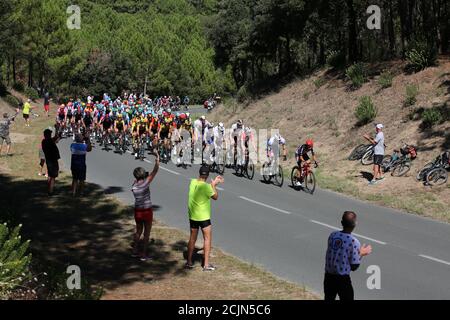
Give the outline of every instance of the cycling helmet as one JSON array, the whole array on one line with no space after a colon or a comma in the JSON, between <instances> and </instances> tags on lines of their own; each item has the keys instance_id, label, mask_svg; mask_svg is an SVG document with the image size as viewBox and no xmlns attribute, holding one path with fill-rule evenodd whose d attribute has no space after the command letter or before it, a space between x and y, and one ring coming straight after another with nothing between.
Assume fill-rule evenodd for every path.
<instances>
[{"instance_id":1,"label":"cycling helmet","mask_svg":"<svg viewBox=\"0 0 450 320\"><path fill-rule=\"evenodd\" d=\"M118 115L118 118L123 118L123 116L120 112Z\"/></svg>"},{"instance_id":2,"label":"cycling helmet","mask_svg":"<svg viewBox=\"0 0 450 320\"><path fill-rule=\"evenodd\" d=\"M170 108L166 111L170 114L172 110Z\"/></svg>"},{"instance_id":3,"label":"cycling helmet","mask_svg":"<svg viewBox=\"0 0 450 320\"><path fill-rule=\"evenodd\" d=\"M186 113L186 117L189 118L190 118L190 113Z\"/></svg>"},{"instance_id":4,"label":"cycling helmet","mask_svg":"<svg viewBox=\"0 0 450 320\"><path fill-rule=\"evenodd\" d=\"M308 147L312 148L314 144L313 140L311 139L306 140L306 143L305 143Z\"/></svg>"},{"instance_id":5,"label":"cycling helmet","mask_svg":"<svg viewBox=\"0 0 450 320\"><path fill-rule=\"evenodd\" d=\"M205 119L206 121L206 118L203 114L200 119L204 121Z\"/></svg>"}]
</instances>

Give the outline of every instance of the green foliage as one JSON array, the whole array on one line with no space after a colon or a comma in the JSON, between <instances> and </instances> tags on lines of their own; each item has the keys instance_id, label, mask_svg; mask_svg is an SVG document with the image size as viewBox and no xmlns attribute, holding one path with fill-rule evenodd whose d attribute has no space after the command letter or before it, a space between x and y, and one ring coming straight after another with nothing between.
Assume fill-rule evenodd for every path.
<instances>
[{"instance_id":1,"label":"green foliage","mask_svg":"<svg viewBox=\"0 0 450 320\"><path fill-rule=\"evenodd\" d=\"M406 95L404 103L405 108L406 107L413 106L417 101L417 96L419 92L419 87L416 85L407 85L406 88Z\"/></svg>"},{"instance_id":2,"label":"green foliage","mask_svg":"<svg viewBox=\"0 0 450 320\"><path fill-rule=\"evenodd\" d=\"M377 115L377 110L370 96L364 96L360 99L358 107L356 108L355 115L358 120L358 124L360 125L364 125L374 120Z\"/></svg>"},{"instance_id":3,"label":"green foliage","mask_svg":"<svg viewBox=\"0 0 450 320\"><path fill-rule=\"evenodd\" d=\"M441 109L437 107L436 107L429 109L425 110L422 114L422 121L423 127L427 128L431 128L433 126L443 122L444 120L444 116L442 113Z\"/></svg>"},{"instance_id":4,"label":"green foliage","mask_svg":"<svg viewBox=\"0 0 450 320\"><path fill-rule=\"evenodd\" d=\"M417 72L435 64L437 59L437 53L435 45L423 40L418 40L413 42L412 46L406 54L406 58L408 63L408 67L414 71Z\"/></svg>"},{"instance_id":5,"label":"green foliage","mask_svg":"<svg viewBox=\"0 0 450 320\"><path fill-rule=\"evenodd\" d=\"M8 103L11 107L16 108L18 108L19 107L20 101L15 97L11 95L6 95L6 98L5 96L4 101Z\"/></svg>"},{"instance_id":6,"label":"green foliage","mask_svg":"<svg viewBox=\"0 0 450 320\"><path fill-rule=\"evenodd\" d=\"M246 101L250 98L250 94L247 83L238 90L237 94L237 98L238 102L242 103Z\"/></svg>"},{"instance_id":7,"label":"green foliage","mask_svg":"<svg viewBox=\"0 0 450 320\"><path fill-rule=\"evenodd\" d=\"M393 74L388 71L384 71L380 76L378 82L382 89L388 88L392 86L392 82L394 77Z\"/></svg>"},{"instance_id":8,"label":"green foliage","mask_svg":"<svg viewBox=\"0 0 450 320\"><path fill-rule=\"evenodd\" d=\"M29 98L34 101L38 99L39 99L39 95L36 89L35 89L31 87L27 87L24 91L24 94Z\"/></svg>"},{"instance_id":9,"label":"green foliage","mask_svg":"<svg viewBox=\"0 0 450 320\"><path fill-rule=\"evenodd\" d=\"M326 79L320 78L317 79L313 81L313 82L316 88L317 89L318 89L324 85L326 81L324 80Z\"/></svg>"},{"instance_id":10,"label":"green foliage","mask_svg":"<svg viewBox=\"0 0 450 320\"><path fill-rule=\"evenodd\" d=\"M346 74L347 78L349 79L351 83L353 88L356 89L360 88L367 80L367 73L368 73L366 64L360 62L360 63L353 64L353 65L348 68L347 67Z\"/></svg>"},{"instance_id":11,"label":"green foliage","mask_svg":"<svg viewBox=\"0 0 450 320\"><path fill-rule=\"evenodd\" d=\"M25 88L25 86L22 82L18 82L13 85L13 89L19 92L24 92Z\"/></svg>"},{"instance_id":12,"label":"green foliage","mask_svg":"<svg viewBox=\"0 0 450 320\"><path fill-rule=\"evenodd\" d=\"M31 255L26 255L30 241L23 242L20 236L21 224L11 230L6 223L4 224L0 224L0 299L8 298L12 291L20 285L29 274L29 265L31 261Z\"/></svg>"},{"instance_id":13,"label":"green foliage","mask_svg":"<svg viewBox=\"0 0 450 320\"><path fill-rule=\"evenodd\" d=\"M326 57L326 64L330 67L337 69L342 68L344 65L345 67L345 54L344 54L340 51L334 50L330 50L332 51L329 51Z\"/></svg>"}]
</instances>

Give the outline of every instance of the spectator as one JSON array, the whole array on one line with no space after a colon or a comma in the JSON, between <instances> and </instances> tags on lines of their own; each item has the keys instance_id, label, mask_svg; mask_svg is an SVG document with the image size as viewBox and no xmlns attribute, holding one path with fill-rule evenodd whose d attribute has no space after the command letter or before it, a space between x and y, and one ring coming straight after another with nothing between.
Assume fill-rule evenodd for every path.
<instances>
[{"instance_id":1,"label":"spectator","mask_svg":"<svg viewBox=\"0 0 450 320\"><path fill-rule=\"evenodd\" d=\"M384 179L381 170L381 165L384 158L385 152L385 141L384 134L382 130L384 126L381 124L376 124L376 135L375 140L368 135L362 136L374 145L374 158L373 175L373 179L369 183L369 185L373 185L380 181Z\"/></svg>"},{"instance_id":2,"label":"spectator","mask_svg":"<svg viewBox=\"0 0 450 320\"><path fill-rule=\"evenodd\" d=\"M341 223L343 227L343 231L336 231L330 234L328 241L328 246L326 254L325 271L324 288L325 300L334 300L338 294L340 300L354 300L354 293L349 272L357 270L361 262L361 258L370 254L372 250L371 246L361 245L359 241L351 234L356 225L356 213L347 210L343 215Z\"/></svg>"},{"instance_id":3,"label":"spectator","mask_svg":"<svg viewBox=\"0 0 450 320\"><path fill-rule=\"evenodd\" d=\"M59 167L58 160L60 159L60 155L59 150L57 146L58 141L60 140L60 136L54 135L56 136L52 137L52 130L47 128L44 132L44 138L42 142L42 148L45 156L45 160L47 165L48 177L48 195L51 196L53 195L55 181L59 174Z\"/></svg>"},{"instance_id":4,"label":"spectator","mask_svg":"<svg viewBox=\"0 0 450 320\"><path fill-rule=\"evenodd\" d=\"M198 234L198 229L201 227L204 241L204 249L203 271L214 271L216 268L208 262L211 249L211 238L212 234L211 215L211 198L217 200L218 198L217 185L224 182L223 177L217 176L210 185L206 183L209 176L209 166L204 165L200 168L199 175L200 175L199 179L192 179L189 188L188 213L190 222L190 237L188 245L188 253L186 267L189 268L193 268L193 263L192 258Z\"/></svg>"},{"instance_id":5,"label":"spectator","mask_svg":"<svg viewBox=\"0 0 450 320\"><path fill-rule=\"evenodd\" d=\"M42 148L42 140L45 138L43 138L39 144L39 155L40 161L39 166L40 164L40 170L38 174L38 176L44 176L48 178L48 177L47 173L44 173L45 157L45 155Z\"/></svg>"},{"instance_id":6,"label":"spectator","mask_svg":"<svg viewBox=\"0 0 450 320\"><path fill-rule=\"evenodd\" d=\"M27 102L24 103L23 108L23 112L22 110L24 121L25 119L25 126L31 127L30 126L29 120L30 114L30 112L32 108L31 103L31 99L28 99Z\"/></svg>"},{"instance_id":7,"label":"spectator","mask_svg":"<svg viewBox=\"0 0 450 320\"><path fill-rule=\"evenodd\" d=\"M92 146L88 136L84 137L80 134L75 134L75 142L71 144L71 158L72 184L72 193L74 197L77 195L77 192L83 196L84 184L86 177L86 173L87 169L86 162L86 153L92 151Z\"/></svg>"},{"instance_id":8,"label":"spectator","mask_svg":"<svg viewBox=\"0 0 450 320\"><path fill-rule=\"evenodd\" d=\"M12 155L10 154L11 144L11 140L9 134L10 126L11 124L15 119L19 112L19 109L16 109L16 113L13 117L9 117L8 113L3 113L3 118L0 122L0 155L1 155L3 147L4 141L6 144L6 155L8 156Z\"/></svg>"},{"instance_id":9,"label":"spectator","mask_svg":"<svg viewBox=\"0 0 450 320\"><path fill-rule=\"evenodd\" d=\"M140 257L140 260L144 262L149 259L147 253L149 240L153 219L153 212L151 199L150 186L151 183L155 177L159 169L160 158L158 154L156 154L156 158L155 165L151 173L146 172L144 168L139 167L134 170L133 174L136 180L132 187L132 191L135 198L135 213L136 231L134 236L133 251L132 257ZM142 234L144 234L140 249L139 245Z\"/></svg>"},{"instance_id":10,"label":"spectator","mask_svg":"<svg viewBox=\"0 0 450 320\"><path fill-rule=\"evenodd\" d=\"M50 114L49 116L50 103L50 99L49 92L46 91L45 95L44 93L44 110L49 118Z\"/></svg>"}]
</instances>

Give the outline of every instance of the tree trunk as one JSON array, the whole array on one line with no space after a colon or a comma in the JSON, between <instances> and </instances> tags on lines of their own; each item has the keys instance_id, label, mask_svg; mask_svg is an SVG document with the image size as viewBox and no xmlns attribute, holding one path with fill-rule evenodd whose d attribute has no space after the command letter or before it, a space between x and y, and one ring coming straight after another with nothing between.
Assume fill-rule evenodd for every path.
<instances>
[{"instance_id":1,"label":"tree trunk","mask_svg":"<svg viewBox=\"0 0 450 320\"><path fill-rule=\"evenodd\" d=\"M388 0L389 8L389 18L388 27L389 47L389 54L390 58L394 57L396 55L395 50L395 34L393 16L394 15L392 1Z\"/></svg>"},{"instance_id":2,"label":"tree trunk","mask_svg":"<svg viewBox=\"0 0 450 320\"><path fill-rule=\"evenodd\" d=\"M353 0L346 0L347 4L348 14L348 51L349 61L353 63L354 62L358 59L357 54L357 33L356 16L356 12L355 12Z\"/></svg>"},{"instance_id":3,"label":"tree trunk","mask_svg":"<svg viewBox=\"0 0 450 320\"><path fill-rule=\"evenodd\" d=\"M28 87L32 87L33 85L33 59L31 58L29 58L29 65L28 82Z\"/></svg>"}]
</instances>

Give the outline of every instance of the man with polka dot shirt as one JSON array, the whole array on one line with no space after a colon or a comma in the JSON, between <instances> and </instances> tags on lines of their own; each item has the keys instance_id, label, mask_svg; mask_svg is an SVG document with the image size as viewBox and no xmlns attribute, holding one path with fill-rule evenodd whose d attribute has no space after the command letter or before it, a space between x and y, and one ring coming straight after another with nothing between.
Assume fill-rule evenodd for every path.
<instances>
[{"instance_id":1,"label":"man with polka dot shirt","mask_svg":"<svg viewBox=\"0 0 450 320\"><path fill-rule=\"evenodd\" d=\"M372 249L370 245L368 246L365 245L361 246L359 241L351 234L356 225L356 214L351 211L346 211L343 215L341 223L343 227L343 231L336 231L330 234L328 241L328 246L326 256L325 271L324 288L325 300L335 300L337 295L342 300L354 300L354 293L350 276L351 271L356 271L361 263L361 258L371 253Z\"/></svg>"}]
</instances>

